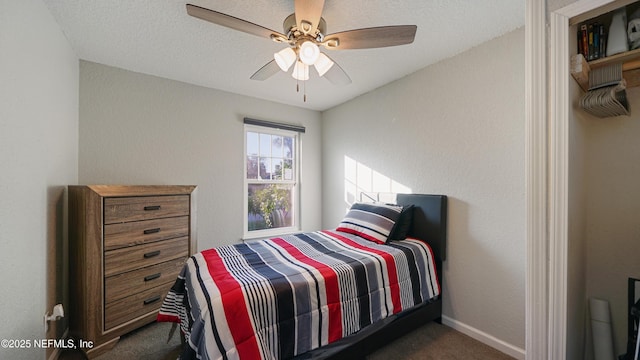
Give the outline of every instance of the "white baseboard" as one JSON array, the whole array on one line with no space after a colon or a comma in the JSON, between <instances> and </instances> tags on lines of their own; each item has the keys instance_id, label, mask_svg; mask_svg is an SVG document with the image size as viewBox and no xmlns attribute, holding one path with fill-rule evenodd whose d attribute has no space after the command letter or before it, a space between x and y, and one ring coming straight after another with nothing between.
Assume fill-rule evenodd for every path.
<instances>
[{"instance_id":1,"label":"white baseboard","mask_svg":"<svg viewBox=\"0 0 640 360\"><path fill-rule=\"evenodd\" d=\"M485 344L519 360L525 360L525 350L505 342L493 336L468 325L443 315L442 318L442 323L447 326Z\"/></svg>"}]
</instances>

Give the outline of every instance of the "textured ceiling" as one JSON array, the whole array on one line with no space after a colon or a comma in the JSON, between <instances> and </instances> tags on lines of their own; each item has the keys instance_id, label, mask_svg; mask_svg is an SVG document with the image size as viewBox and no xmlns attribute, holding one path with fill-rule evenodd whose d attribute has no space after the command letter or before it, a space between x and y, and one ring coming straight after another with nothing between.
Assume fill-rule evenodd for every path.
<instances>
[{"instance_id":1,"label":"textured ceiling","mask_svg":"<svg viewBox=\"0 0 640 360\"><path fill-rule=\"evenodd\" d=\"M274 52L282 49L283 45L255 36L225 28L187 15L185 4L190 3L237 17L280 32L284 18L294 11L294 0L217 1L211 0L44 0L80 59L235 93L316 110L325 110L418 70L428 65L452 56L524 25L525 0L326 0L323 14L329 33L361 28L390 25L417 25L416 39L413 44L378 49L325 51L350 75L353 84L337 87L311 71L311 78L299 90L306 90L307 99L304 103L302 93L296 93L296 80L282 72L264 81L249 80L252 74L271 59Z\"/></svg>"}]
</instances>

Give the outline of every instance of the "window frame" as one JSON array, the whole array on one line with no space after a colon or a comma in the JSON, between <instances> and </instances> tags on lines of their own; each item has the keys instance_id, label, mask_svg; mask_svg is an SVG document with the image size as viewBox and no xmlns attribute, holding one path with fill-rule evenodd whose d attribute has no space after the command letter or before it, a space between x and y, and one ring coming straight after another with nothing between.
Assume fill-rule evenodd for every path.
<instances>
[{"instance_id":1,"label":"window frame","mask_svg":"<svg viewBox=\"0 0 640 360\"><path fill-rule=\"evenodd\" d=\"M243 166L243 240L247 240L259 238L265 238L294 233L300 231L300 178L301 137L299 131L286 130L263 126L245 123L243 131L243 143L244 147L243 152L244 155ZM249 154L247 152L247 140L249 132L290 137L294 139L293 154L293 180L273 180L251 179L247 179L247 162ZM248 214L249 186L253 184L275 184L292 185L292 226L258 230L249 230L249 212Z\"/></svg>"}]
</instances>

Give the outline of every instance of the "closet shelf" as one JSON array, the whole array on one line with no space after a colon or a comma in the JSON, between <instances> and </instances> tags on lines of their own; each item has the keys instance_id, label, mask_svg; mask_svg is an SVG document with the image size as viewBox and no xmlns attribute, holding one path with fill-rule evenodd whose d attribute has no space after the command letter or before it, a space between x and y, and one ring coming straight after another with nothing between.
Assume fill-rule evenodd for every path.
<instances>
[{"instance_id":1,"label":"closet shelf","mask_svg":"<svg viewBox=\"0 0 640 360\"><path fill-rule=\"evenodd\" d=\"M593 69L611 64L622 63L623 76L626 82L626 88L640 86L640 49L634 50L587 62L582 54L576 54L571 57L571 74L583 90L587 91L589 87L589 72Z\"/></svg>"}]
</instances>

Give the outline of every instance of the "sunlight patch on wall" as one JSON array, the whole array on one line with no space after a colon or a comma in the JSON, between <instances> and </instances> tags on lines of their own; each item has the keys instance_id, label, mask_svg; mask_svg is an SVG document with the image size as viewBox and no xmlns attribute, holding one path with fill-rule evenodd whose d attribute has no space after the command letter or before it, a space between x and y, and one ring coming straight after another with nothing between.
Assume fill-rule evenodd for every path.
<instances>
[{"instance_id":1,"label":"sunlight patch on wall","mask_svg":"<svg viewBox=\"0 0 640 360\"><path fill-rule=\"evenodd\" d=\"M398 182L395 180L345 155L344 160L344 172L345 176L344 183L344 199L348 210L353 203L361 200L361 192L369 193L377 192L384 193L412 193L411 188Z\"/></svg>"}]
</instances>

